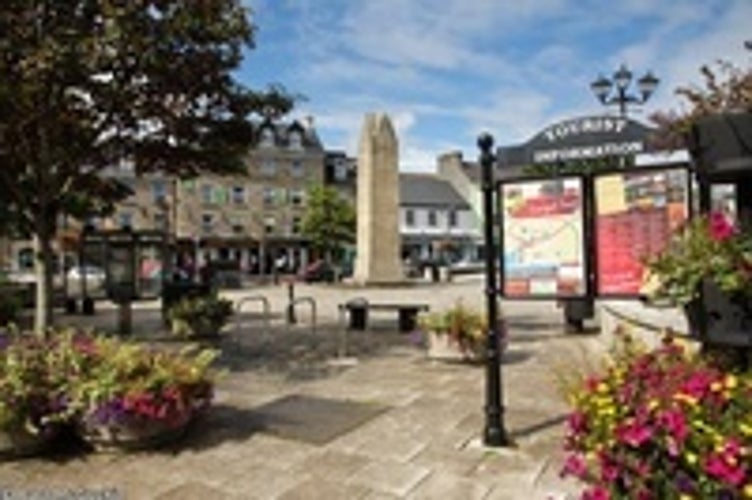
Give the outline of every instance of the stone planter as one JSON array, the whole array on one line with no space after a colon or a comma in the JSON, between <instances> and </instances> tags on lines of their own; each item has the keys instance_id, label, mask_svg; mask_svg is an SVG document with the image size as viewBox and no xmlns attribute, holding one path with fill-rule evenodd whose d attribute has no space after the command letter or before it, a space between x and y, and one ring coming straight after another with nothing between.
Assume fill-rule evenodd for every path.
<instances>
[{"instance_id":1,"label":"stone planter","mask_svg":"<svg viewBox=\"0 0 752 500\"><path fill-rule=\"evenodd\" d=\"M739 296L730 296L719 289L715 283L709 280L705 280L702 285L700 297L684 307L691 335L704 342L712 344L745 347L752 347L752 304L747 297Z\"/></svg>"},{"instance_id":2,"label":"stone planter","mask_svg":"<svg viewBox=\"0 0 752 500\"><path fill-rule=\"evenodd\" d=\"M79 432L82 439L89 444L97 451L103 452L122 451L131 451L154 448L171 442L181 437L185 432L193 417L193 411L189 409L177 418L169 421L135 417L123 417L116 423L99 424L90 419L84 418L79 427Z\"/></svg>"},{"instance_id":3,"label":"stone planter","mask_svg":"<svg viewBox=\"0 0 752 500\"><path fill-rule=\"evenodd\" d=\"M459 343L450 335L433 331L426 332L427 354L430 359L454 362L479 363L483 361L483 350L482 345L478 345L462 349Z\"/></svg>"},{"instance_id":4,"label":"stone planter","mask_svg":"<svg viewBox=\"0 0 752 500\"><path fill-rule=\"evenodd\" d=\"M56 430L48 429L44 432L33 434L24 429L18 429L11 431L0 430L0 458L18 458L36 455L43 453L48 447L51 441L55 438L57 434Z\"/></svg>"}]
</instances>

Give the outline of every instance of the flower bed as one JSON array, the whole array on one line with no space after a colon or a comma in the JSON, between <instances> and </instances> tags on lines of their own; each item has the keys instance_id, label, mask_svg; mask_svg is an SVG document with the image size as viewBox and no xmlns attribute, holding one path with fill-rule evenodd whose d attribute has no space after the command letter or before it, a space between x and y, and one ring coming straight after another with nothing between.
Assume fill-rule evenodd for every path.
<instances>
[{"instance_id":1,"label":"flower bed","mask_svg":"<svg viewBox=\"0 0 752 500\"><path fill-rule=\"evenodd\" d=\"M49 341L21 335L5 337L0 363L0 447L4 442L7 453L17 455L37 451L44 437L53 436L59 426L66 425L74 428L97 449L118 448L141 448L157 444L165 438L179 435L195 415L207 407L211 400L214 375L209 367L216 354L212 351L186 350L171 354L112 339L69 331L55 333Z\"/></svg>"},{"instance_id":2,"label":"flower bed","mask_svg":"<svg viewBox=\"0 0 752 500\"><path fill-rule=\"evenodd\" d=\"M752 374L725 372L707 364L672 339L668 339L660 348L650 351L639 348L627 336L615 352L611 363L600 373L589 376L567 392L574 411L569 416L565 447L568 453L562 473L575 476L588 484L581 498L589 499L740 498L752 496Z\"/></svg>"}]
</instances>

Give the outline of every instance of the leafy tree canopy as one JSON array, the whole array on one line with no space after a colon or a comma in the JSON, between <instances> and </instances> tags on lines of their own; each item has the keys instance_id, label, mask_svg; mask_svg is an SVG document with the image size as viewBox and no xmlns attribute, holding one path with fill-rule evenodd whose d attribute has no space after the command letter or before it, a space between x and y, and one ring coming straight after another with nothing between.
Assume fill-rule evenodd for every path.
<instances>
[{"instance_id":1,"label":"leafy tree canopy","mask_svg":"<svg viewBox=\"0 0 752 500\"><path fill-rule=\"evenodd\" d=\"M652 139L653 145L660 149L680 149L685 147L684 136L698 119L711 114L732 111L752 111L752 67L741 68L725 61L718 61L715 68L707 65L702 66L700 70L703 77L703 86L678 87L676 94L682 97L688 105L682 112L674 110L654 113L649 119L657 125L657 130ZM745 49L752 51L752 42L745 42Z\"/></svg>"},{"instance_id":2,"label":"leafy tree canopy","mask_svg":"<svg viewBox=\"0 0 752 500\"><path fill-rule=\"evenodd\" d=\"M128 194L100 175L110 166L129 164L137 174L156 170L188 177L206 171L222 173L237 171L253 132L247 115L271 106L281 115L293 106L284 89L276 86L260 93L244 88L231 75L241 61L243 47L252 44L253 28L239 0L4 0L0 6L0 141L0 181L11 202L17 206L25 230L34 233L33 214L58 211L70 203L80 207L82 198L107 199Z\"/></svg>"},{"instance_id":3,"label":"leafy tree canopy","mask_svg":"<svg viewBox=\"0 0 752 500\"><path fill-rule=\"evenodd\" d=\"M356 214L353 204L340 196L336 189L328 186L315 185L310 189L307 204L307 208L301 224L301 233L310 239L313 246L328 256L337 252L345 244L355 242Z\"/></svg>"}]
</instances>

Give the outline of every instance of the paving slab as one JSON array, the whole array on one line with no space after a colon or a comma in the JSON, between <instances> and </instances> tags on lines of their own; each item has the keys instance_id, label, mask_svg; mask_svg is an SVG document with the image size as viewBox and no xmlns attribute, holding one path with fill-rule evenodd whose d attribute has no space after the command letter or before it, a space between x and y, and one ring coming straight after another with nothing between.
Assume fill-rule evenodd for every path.
<instances>
[{"instance_id":1,"label":"paving slab","mask_svg":"<svg viewBox=\"0 0 752 500\"><path fill-rule=\"evenodd\" d=\"M333 286L296 285L297 296L311 295L318 303L319 323L314 333L305 322L298 328L286 328L281 317L287 300L287 287L266 286L222 294L235 301L248 294L268 296L275 314L269 326L251 318L246 327L228 330L216 346L222 351L217 364L228 371L217 387L215 404L209 413L194 423L183 440L161 449L125 455L84 454L77 452L13 462L0 462L0 488L36 488L60 491L65 488L112 489L137 500L154 498L343 499L445 498L522 499L574 498L579 485L558 477L566 405L558 393L557 374L598 361L592 353L602 353L602 343L593 337L564 335L560 312L550 303L517 303L504 305L510 330L510 348L501 365L506 427L517 443L514 449L487 449L479 443L484 424L485 367L430 361L408 336L395 331L394 321L363 332L348 332L347 354L358 362L335 367L329 362L342 352L342 327L337 314L337 304L358 295L381 301L397 297L429 303L434 311L460 300L482 306L486 302L481 279L444 285L396 289L357 289ZM258 408L294 396L360 402L385 408L380 413L358 422L330 439L314 443L267 434L259 425ZM95 318L66 317L66 322L116 325L115 308L102 307ZM133 313L137 332L140 319L153 322L158 304L138 304ZM298 416L303 429L317 417L303 409ZM336 408L320 412L324 419L343 417ZM136 335L139 342L156 342L146 334ZM154 344L178 349L181 343Z\"/></svg>"}]
</instances>

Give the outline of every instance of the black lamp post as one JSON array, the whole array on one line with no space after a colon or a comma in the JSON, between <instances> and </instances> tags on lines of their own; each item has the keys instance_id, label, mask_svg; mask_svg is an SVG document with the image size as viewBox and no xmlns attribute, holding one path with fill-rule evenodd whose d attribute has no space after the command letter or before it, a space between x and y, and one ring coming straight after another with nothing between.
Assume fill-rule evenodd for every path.
<instances>
[{"instance_id":1,"label":"black lamp post","mask_svg":"<svg viewBox=\"0 0 752 500\"><path fill-rule=\"evenodd\" d=\"M628 104L640 105L645 103L650 97L660 82L650 71L637 80L637 86L639 91L639 95L629 94L627 91L632 81L633 75L624 64L613 74L612 80L601 75L600 77L591 83L590 88L603 105L619 105L620 116L626 117Z\"/></svg>"},{"instance_id":2,"label":"black lamp post","mask_svg":"<svg viewBox=\"0 0 752 500\"><path fill-rule=\"evenodd\" d=\"M494 236L495 211L493 194L495 189L493 171L495 157L492 152L494 140L490 134L484 133L478 139L478 145L481 151L479 160L482 172L483 207L484 217L484 234L486 274L487 322L488 323L486 362L486 422L483 439L485 445L498 447L512 445L511 441L504 427L504 413L502 392L503 388L500 359L499 338L499 314L498 310L496 260L497 254Z\"/></svg>"}]
</instances>

